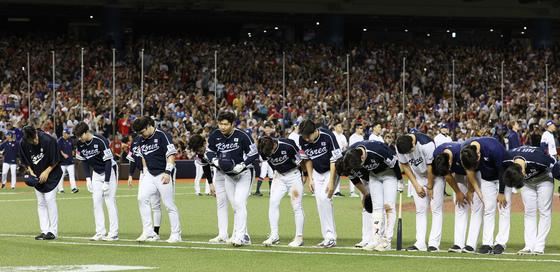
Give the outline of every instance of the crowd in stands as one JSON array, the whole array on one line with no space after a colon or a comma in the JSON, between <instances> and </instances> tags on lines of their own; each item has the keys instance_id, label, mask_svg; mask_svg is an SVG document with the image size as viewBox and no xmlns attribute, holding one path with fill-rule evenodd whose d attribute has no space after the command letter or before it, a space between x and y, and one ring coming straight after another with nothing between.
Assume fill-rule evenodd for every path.
<instances>
[{"instance_id":1,"label":"crowd in stands","mask_svg":"<svg viewBox=\"0 0 560 272\"><path fill-rule=\"evenodd\" d=\"M268 40L224 41L215 42L192 40L185 37L148 36L125 42L126 46L116 52L115 79L115 94L113 98L113 63L111 46L102 41L83 42L67 37L50 38L34 36L6 36L0 42L0 131L4 133L31 123L59 137L64 128L72 129L80 120L85 120L99 133L110 139L116 155L125 152L132 137L131 122L143 113L153 117L161 128L172 133L180 152L177 159L188 159L191 155L186 150L188 138L195 133L207 133L215 126L214 89L217 96L217 110L233 110L239 118L238 128L249 130L256 137L265 121L274 121L280 134L287 137L294 125L308 117L329 126L338 120L343 121L347 138L356 123L364 124L368 135L373 125L380 123L385 136L389 138L414 128L433 136L437 133L437 127L444 123L451 129L453 137L458 140L478 135L500 136L506 132L508 121L517 121L522 129L521 136L523 144L538 145L545 121L552 118L558 124L558 99L560 48L534 49L522 42L500 47L447 46L435 44L394 44L367 42L343 48L313 43L282 44ZM84 48L83 111L81 104L80 48ZM144 49L144 71L143 110L141 94L141 49ZM53 96L52 49L55 53L55 96ZM404 113L403 108L403 58L406 58ZM347 87L347 53L350 59L349 93ZM217 54L217 85L214 80L215 51ZM285 55L285 98L282 72ZM502 101L501 70L502 61L504 83ZM548 85L545 81L545 64L548 64ZM31 55L29 72L27 65L27 52ZM111 114L115 100L115 119ZM28 71L32 84L27 83ZM453 88L456 102L453 108Z\"/></svg>"}]
</instances>

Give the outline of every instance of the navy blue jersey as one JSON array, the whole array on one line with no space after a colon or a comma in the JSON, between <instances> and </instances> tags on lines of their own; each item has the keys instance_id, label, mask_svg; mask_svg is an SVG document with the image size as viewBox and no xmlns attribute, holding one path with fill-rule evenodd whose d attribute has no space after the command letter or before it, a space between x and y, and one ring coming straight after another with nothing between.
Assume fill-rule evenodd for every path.
<instances>
[{"instance_id":1,"label":"navy blue jersey","mask_svg":"<svg viewBox=\"0 0 560 272\"><path fill-rule=\"evenodd\" d=\"M3 162L9 164L16 164L17 155L19 148L18 143L15 141L6 141L1 144L0 145L0 150L2 150L4 159Z\"/></svg>"},{"instance_id":2,"label":"navy blue jersey","mask_svg":"<svg viewBox=\"0 0 560 272\"><path fill-rule=\"evenodd\" d=\"M342 153L337 142L336 138L333 133L329 130L324 128L319 128L319 135L315 141L311 143L309 143L303 140L303 137L300 137L300 145L302 150L301 157L304 160L312 160L314 170L319 173L324 173L330 170L330 163L335 163L337 159L341 157Z\"/></svg>"},{"instance_id":3,"label":"navy blue jersey","mask_svg":"<svg viewBox=\"0 0 560 272\"><path fill-rule=\"evenodd\" d=\"M498 140L492 137L477 137L469 139L463 143L463 146L467 146L476 141L480 144L480 159L477 170L480 171L482 179L489 181L495 180L499 180L500 186L500 193L503 193L505 188L505 184L502 179L503 172L504 170L503 166L503 162L507 155L505 148Z\"/></svg>"},{"instance_id":4,"label":"navy blue jersey","mask_svg":"<svg viewBox=\"0 0 560 272\"><path fill-rule=\"evenodd\" d=\"M113 154L109 147L109 143L107 139L100 135L94 134L92 138L89 142L82 142L78 143L77 148L78 153L76 154L76 158L81 161L84 168L84 173L86 177L91 177L90 167L98 174L105 174L104 178L106 182L109 182L111 175L111 168L116 165L116 163L113 158Z\"/></svg>"},{"instance_id":5,"label":"navy blue jersey","mask_svg":"<svg viewBox=\"0 0 560 272\"><path fill-rule=\"evenodd\" d=\"M466 175L466 173L461 163L460 156L461 147L461 143L453 142L449 142L451 143L446 143L442 144L435 149L433 155L434 158L445 150L450 150L452 154L452 164L450 169L452 173L458 174L461 175Z\"/></svg>"},{"instance_id":6,"label":"navy blue jersey","mask_svg":"<svg viewBox=\"0 0 560 272\"><path fill-rule=\"evenodd\" d=\"M253 168L252 164L258 157L258 151L250 135L236 128L230 135L226 136L218 129L211 133L208 140L208 144L205 155L207 160L211 162L215 158L227 157L233 160L235 164L239 164L243 162L248 168Z\"/></svg>"},{"instance_id":7,"label":"navy blue jersey","mask_svg":"<svg viewBox=\"0 0 560 272\"><path fill-rule=\"evenodd\" d=\"M212 184L213 182L213 174L211 169L212 165L212 164L208 162L203 154L199 154L197 153L195 157L195 164L198 164L202 166L203 170L204 177L206 178L208 184Z\"/></svg>"},{"instance_id":8,"label":"navy blue jersey","mask_svg":"<svg viewBox=\"0 0 560 272\"><path fill-rule=\"evenodd\" d=\"M507 149L510 150L521 146L520 142L520 137L518 133L512 130L509 130L507 134Z\"/></svg>"},{"instance_id":9,"label":"navy blue jersey","mask_svg":"<svg viewBox=\"0 0 560 272\"><path fill-rule=\"evenodd\" d=\"M73 159L73 154L74 144L72 140L73 139L67 138L69 139L65 139L62 137L58 139L57 144L59 148L59 150L68 156L69 157L65 159L61 153L61 165L70 165L74 164Z\"/></svg>"},{"instance_id":10,"label":"navy blue jersey","mask_svg":"<svg viewBox=\"0 0 560 272\"><path fill-rule=\"evenodd\" d=\"M167 133L159 129L155 129L153 134L149 138L145 139L143 137L139 144L139 148L140 154L144 159L146 163L148 172L155 176L159 175L165 172L168 157L176 154L177 151L172 141L171 136Z\"/></svg>"},{"instance_id":11,"label":"navy blue jersey","mask_svg":"<svg viewBox=\"0 0 560 272\"><path fill-rule=\"evenodd\" d=\"M142 140L142 136L138 136L133 139L133 140L126 158L129 162L129 176L133 175L136 169L138 169L141 173L143 169L142 160L141 154L139 150L139 145Z\"/></svg>"},{"instance_id":12,"label":"navy blue jersey","mask_svg":"<svg viewBox=\"0 0 560 272\"><path fill-rule=\"evenodd\" d=\"M364 168L361 168L356 170L352 169L350 171L348 177L351 182L355 185L363 181L365 182L369 181L369 172L368 170Z\"/></svg>"},{"instance_id":13,"label":"navy blue jersey","mask_svg":"<svg viewBox=\"0 0 560 272\"><path fill-rule=\"evenodd\" d=\"M272 169L277 171L282 174L290 171L299 166L301 162L301 159L299 149L296 144L293 140L284 138L277 139L277 147L269 157L264 156L266 155L260 154L264 160L267 161Z\"/></svg>"},{"instance_id":14,"label":"navy blue jersey","mask_svg":"<svg viewBox=\"0 0 560 272\"><path fill-rule=\"evenodd\" d=\"M385 144L381 142L377 141L368 141L361 141L353 144L349 149L360 148L360 147L365 149L367 153L367 157L362 167L363 168L372 173L377 174L382 172L389 168L394 170L395 175L399 180L402 179L402 174L400 170L396 153L392 150Z\"/></svg>"},{"instance_id":15,"label":"navy blue jersey","mask_svg":"<svg viewBox=\"0 0 560 272\"><path fill-rule=\"evenodd\" d=\"M520 159L524 160L526 164L525 170L526 176L525 174L524 180L526 181L536 176L549 172L556 162L556 160L546 154L540 147L526 146L522 146L511 150L507 151L508 154L507 158L503 161L504 168L511 166L516 159Z\"/></svg>"},{"instance_id":16,"label":"navy blue jersey","mask_svg":"<svg viewBox=\"0 0 560 272\"><path fill-rule=\"evenodd\" d=\"M42 172L52 165L53 168L50 173L46 182L42 184L38 184L35 188L40 192L45 193L52 191L59 183L63 173L59 163L60 163L60 154L57 145L56 139L41 131L37 131L39 141L38 145L30 144L24 141L20 142L19 156L26 167L30 167L34 174L39 177Z\"/></svg>"}]
</instances>

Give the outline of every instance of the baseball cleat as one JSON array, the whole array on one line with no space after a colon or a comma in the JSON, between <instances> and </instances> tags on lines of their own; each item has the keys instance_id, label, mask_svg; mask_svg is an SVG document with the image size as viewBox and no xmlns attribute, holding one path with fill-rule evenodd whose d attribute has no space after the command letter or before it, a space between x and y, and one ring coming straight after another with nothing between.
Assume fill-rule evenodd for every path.
<instances>
[{"instance_id":1,"label":"baseball cleat","mask_svg":"<svg viewBox=\"0 0 560 272\"><path fill-rule=\"evenodd\" d=\"M159 235L155 234L156 235L150 235L142 234L141 236L136 239L136 241L141 242L151 242L159 240Z\"/></svg>"},{"instance_id":2,"label":"baseball cleat","mask_svg":"<svg viewBox=\"0 0 560 272\"><path fill-rule=\"evenodd\" d=\"M382 238L378 240L380 241L379 242L375 248L376 251L386 251L391 249L391 244L386 238Z\"/></svg>"},{"instance_id":3,"label":"baseball cleat","mask_svg":"<svg viewBox=\"0 0 560 272\"><path fill-rule=\"evenodd\" d=\"M45 240L45 234L43 233L40 234L35 237L35 240Z\"/></svg>"},{"instance_id":4,"label":"baseball cleat","mask_svg":"<svg viewBox=\"0 0 560 272\"><path fill-rule=\"evenodd\" d=\"M462 249L462 253L475 253L475 251L473 247L466 245L468 246L466 246Z\"/></svg>"},{"instance_id":5,"label":"baseball cleat","mask_svg":"<svg viewBox=\"0 0 560 272\"><path fill-rule=\"evenodd\" d=\"M320 248L324 247L324 245L326 242L326 240L324 240L322 241L316 245L316 247L320 247Z\"/></svg>"},{"instance_id":6,"label":"baseball cleat","mask_svg":"<svg viewBox=\"0 0 560 272\"><path fill-rule=\"evenodd\" d=\"M90 241L99 241L104 239L105 237L105 235L103 234L96 234L90 238Z\"/></svg>"},{"instance_id":7,"label":"baseball cleat","mask_svg":"<svg viewBox=\"0 0 560 272\"><path fill-rule=\"evenodd\" d=\"M118 235L114 235L116 236L106 236L101 239L104 241L118 241L119 239Z\"/></svg>"},{"instance_id":8,"label":"baseball cleat","mask_svg":"<svg viewBox=\"0 0 560 272\"><path fill-rule=\"evenodd\" d=\"M438 252L439 250L438 248L433 246L429 246L427 249L428 252Z\"/></svg>"},{"instance_id":9,"label":"baseball cleat","mask_svg":"<svg viewBox=\"0 0 560 272\"><path fill-rule=\"evenodd\" d=\"M453 245L452 247L448 249L448 252L461 253L462 251L461 247L460 247L457 245Z\"/></svg>"},{"instance_id":10,"label":"baseball cleat","mask_svg":"<svg viewBox=\"0 0 560 272\"><path fill-rule=\"evenodd\" d=\"M66 192L63 190L58 191L59 194L62 194Z\"/></svg>"},{"instance_id":11,"label":"baseball cleat","mask_svg":"<svg viewBox=\"0 0 560 272\"><path fill-rule=\"evenodd\" d=\"M332 248L336 246L336 240L332 239L330 240L327 241L327 242L323 244L323 248Z\"/></svg>"},{"instance_id":12,"label":"baseball cleat","mask_svg":"<svg viewBox=\"0 0 560 272\"><path fill-rule=\"evenodd\" d=\"M174 235L172 234L169 238L169 239L165 241L168 243L177 243L182 242L182 240L181 236L176 234Z\"/></svg>"},{"instance_id":13,"label":"baseball cleat","mask_svg":"<svg viewBox=\"0 0 560 272\"><path fill-rule=\"evenodd\" d=\"M536 255L544 255L544 251L533 251L533 254Z\"/></svg>"},{"instance_id":14,"label":"baseball cleat","mask_svg":"<svg viewBox=\"0 0 560 272\"><path fill-rule=\"evenodd\" d=\"M228 239L227 238L223 238L219 236L216 236L216 237L209 240L209 243L216 244L223 244L227 243Z\"/></svg>"},{"instance_id":15,"label":"baseball cleat","mask_svg":"<svg viewBox=\"0 0 560 272\"><path fill-rule=\"evenodd\" d=\"M260 192L256 192L252 194L254 195L252 196L262 196L264 195Z\"/></svg>"},{"instance_id":16,"label":"baseball cleat","mask_svg":"<svg viewBox=\"0 0 560 272\"><path fill-rule=\"evenodd\" d=\"M303 243L303 238L299 236L296 236L293 241L288 244L289 247L299 247L303 246L304 242Z\"/></svg>"},{"instance_id":17,"label":"baseball cleat","mask_svg":"<svg viewBox=\"0 0 560 272\"><path fill-rule=\"evenodd\" d=\"M79 192L79 189L77 188L73 188L71 192L74 193L74 194Z\"/></svg>"},{"instance_id":18,"label":"baseball cleat","mask_svg":"<svg viewBox=\"0 0 560 272\"><path fill-rule=\"evenodd\" d=\"M501 254L505 251L505 247L503 245L499 244L498 244L494 246L493 250L493 254Z\"/></svg>"},{"instance_id":19,"label":"baseball cleat","mask_svg":"<svg viewBox=\"0 0 560 272\"><path fill-rule=\"evenodd\" d=\"M406 251L414 252L417 251L421 251L414 245L411 246L407 248L406 247Z\"/></svg>"},{"instance_id":20,"label":"baseball cleat","mask_svg":"<svg viewBox=\"0 0 560 272\"><path fill-rule=\"evenodd\" d=\"M251 244L251 239L249 235L247 234L245 234L243 238L243 241L241 241L245 244L243 245L251 245L252 243Z\"/></svg>"},{"instance_id":21,"label":"baseball cleat","mask_svg":"<svg viewBox=\"0 0 560 272\"><path fill-rule=\"evenodd\" d=\"M518 251L517 254L518 255L534 255L534 252L530 249L525 248L523 249Z\"/></svg>"},{"instance_id":22,"label":"baseball cleat","mask_svg":"<svg viewBox=\"0 0 560 272\"><path fill-rule=\"evenodd\" d=\"M45 240L55 240L56 238L56 237L53 233L49 232L45 235L44 241Z\"/></svg>"},{"instance_id":23,"label":"baseball cleat","mask_svg":"<svg viewBox=\"0 0 560 272\"><path fill-rule=\"evenodd\" d=\"M477 253L480 254L492 254L492 247L488 245L482 245L479 249Z\"/></svg>"},{"instance_id":24,"label":"baseball cleat","mask_svg":"<svg viewBox=\"0 0 560 272\"><path fill-rule=\"evenodd\" d=\"M351 194L350 192L350 197L353 198L358 198L359 196L359 195L353 192Z\"/></svg>"},{"instance_id":25,"label":"baseball cleat","mask_svg":"<svg viewBox=\"0 0 560 272\"><path fill-rule=\"evenodd\" d=\"M6 184L2 184L1 187L2 189L6 187Z\"/></svg>"},{"instance_id":26,"label":"baseball cleat","mask_svg":"<svg viewBox=\"0 0 560 272\"><path fill-rule=\"evenodd\" d=\"M364 240L360 241L360 242L355 244L354 247L359 248L363 248L368 245L368 242Z\"/></svg>"},{"instance_id":27,"label":"baseball cleat","mask_svg":"<svg viewBox=\"0 0 560 272\"><path fill-rule=\"evenodd\" d=\"M265 246L270 246L279 244L279 237L270 237L262 243Z\"/></svg>"}]
</instances>

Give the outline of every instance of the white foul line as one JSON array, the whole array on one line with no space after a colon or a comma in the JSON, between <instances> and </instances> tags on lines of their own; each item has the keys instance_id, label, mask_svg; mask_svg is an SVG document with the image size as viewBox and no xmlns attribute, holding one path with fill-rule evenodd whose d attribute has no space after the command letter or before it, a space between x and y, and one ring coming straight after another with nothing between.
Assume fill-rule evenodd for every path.
<instances>
[{"instance_id":1,"label":"white foul line","mask_svg":"<svg viewBox=\"0 0 560 272\"><path fill-rule=\"evenodd\" d=\"M120 247L152 248L175 249L208 250L211 251L228 251L241 252L264 253L293 254L298 255L298 254L305 255L326 255L349 256L385 257L398 258L427 259L425 258L434 259L468 260L502 261L517 262L535 262L560 263L560 260L540 259L529 259L501 258L479 257L440 256L418 255L390 254L375 254L327 251L314 252L306 251L267 250L242 248L222 248L208 247L186 246L174 246L168 245L164 246L139 244L135 245L131 244L113 244L115 243L108 244L72 242L60 242L54 241L49 243L57 244L70 245L95 246Z\"/></svg>"},{"instance_id":2,"label":"white foul line","mask_svg":"<svg viewBox=\"0 0 560 272\"><path fill-rule=\"evenodd\" d=\"M0 200L0 203L9 202L34 202L38 199L34 198L30 198L26 199L16 199ZM88 199L92 199L92 196L88 196L84 197L65 197L63 198L57 197L56 201L61 200L73 200ZM139 195L135 194L124 194L122 195L116 195L116 198L125 198L136 197ZM195 195L195 193L175 193L175 195Z\"/></svg>"}]
</instances>

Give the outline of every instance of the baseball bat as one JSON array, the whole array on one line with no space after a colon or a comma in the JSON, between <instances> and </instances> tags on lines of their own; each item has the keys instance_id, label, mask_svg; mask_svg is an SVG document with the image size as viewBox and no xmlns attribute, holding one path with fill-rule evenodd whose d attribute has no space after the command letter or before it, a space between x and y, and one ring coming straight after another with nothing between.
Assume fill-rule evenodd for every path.
<instances>
[{"instance_id":1,"label":"baseball bat","mask_svg":"<svg viewBox=\"0 0 560 272\"><path fill-rule=\"evenodd\" d=\"M399 194L399 205L398 212L397 239L397 249L398 251L402 250L402 191L400 191Z\"/></svg>"}]
</instances>

